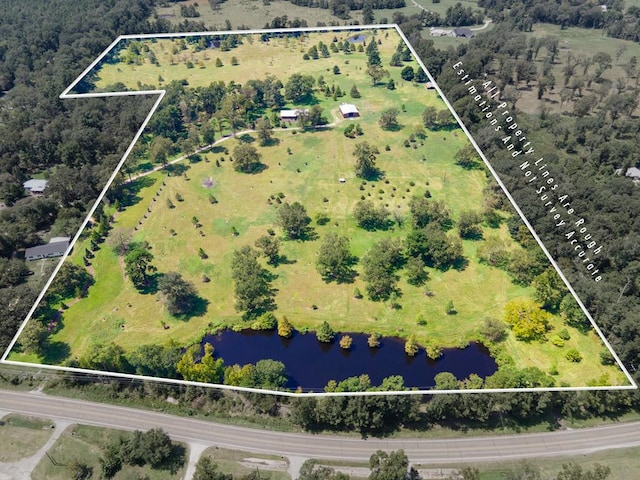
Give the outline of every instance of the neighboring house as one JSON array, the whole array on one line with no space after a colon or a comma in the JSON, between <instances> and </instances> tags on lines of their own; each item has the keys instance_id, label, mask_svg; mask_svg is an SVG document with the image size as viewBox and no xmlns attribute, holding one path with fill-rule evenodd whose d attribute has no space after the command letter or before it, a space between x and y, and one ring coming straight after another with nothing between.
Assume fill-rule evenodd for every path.
<instances>
[{"instance_id":1,"label":"neighboring house","mask_svg":"<svg viewBox=\"0 0 640 480\"><path fill-rule=\"evenodd\" d=\"M69 246L70 240L68 237L58 237L52 239L50 243L34 247L27 248L25 251L25 260L36 260L46 258L50 258L63 256Z\"/></svg>"},{"instance_id":2,"label":"neighboring house","mask_svg":"<svg viewBox=\"0 0 640 480\"><path fill-rule=\"evenodd\" d=\"M293 110L281 110L280 113L280 119L283 121L296 121L301 114L305 114L304 115L308 114L308 109L295 109Z\"/></svg>"},{"instance_id":3,"label":"neighboring house","mask_svg":"<svg viewBox=\"0 0 640 480\"><path fill-rule=\"evenodd\" d=\"M344 103L339 106L340 112L343 118L355 118L360 116L359 112L356 106L352 104L351 104Z\"/></svg>"},{"instance_id":4,"label":"neighboring house","mask_svg":"<svg viewBox=\"0 0 640 480\"><path fill-rule=\"evenodd\" d=\"M468 28L462 27L458 27L453 30L453 35L456 37L474 38L474 33Z\"/></svg>"},{"instance_id":5,"label":"neighboring house","mask_svg":"<svg viewBox=\"0 0 640 480\"><path fill-rule=\"evenodd\" d=\"M628 168L625 174L625 176L630 177L637 180L640 180L640 169L636 167L631 167L629 168Z\"/></svg>"},{"instance_id":6,"label":"neighboring house","mask_svg":"<svg viewBox=\"0 0 640 480\"><path fill-rule=\"evenodd\" d=\"M426 82L425 87L425 88L429 90L434 89L435 89L435 87L433 83L431 82Z\"/></svg>"},{"instance_id":7,"label":"neighboring house","mask_svg":"<svg viewBox=\"0 0 640 480\"><path fill-rule=\"evenodd\" d=\"M23 183L23 186L28 193L32 195L42 195L47 185L48 181L43 179L31 179Z\"/></svg>"}]
</instances>

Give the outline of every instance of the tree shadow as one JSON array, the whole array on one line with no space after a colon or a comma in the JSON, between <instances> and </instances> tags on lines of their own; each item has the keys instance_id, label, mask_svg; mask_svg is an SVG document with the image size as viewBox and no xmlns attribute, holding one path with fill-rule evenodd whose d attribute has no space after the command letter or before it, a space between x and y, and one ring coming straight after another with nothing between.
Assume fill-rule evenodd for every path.
<instances>
[{"instance_id":1,"label":"tree shadow","mask_svg":"<svg viewBox=\"0 0 640 480\"><path fill-rule=\"evenodd\" d=\"M158 281L162 274L156 272L147 276L147 280L145 285L141 288L138 289L138 292L145 295L152 295L158 293Z\"/></svg>"},{"instance_id":2,"label":"tree shadow","mask_svg":"<svg viewBox=\"0 0 640 480\"><path fill-rule=\"evenodd\" d=\"M183 175L186 171L188 171L190 167L187 165L183 163L176 163L172 164L167 164L164 168L168 173L168 175L173 176L179 176Z\"/></svg>"},{"instance_id":3,"label":"tree shadow","mask_svg":"<svg viewBox=\"0 0 640 480\"><path fill-rule=\"evenodd\" d=\"M213 146L210 151L213 153L228 153L228 149L224 146L218 145L214 146Z\"/></svg>"},{"instance_id":4,"label":"tree shadow","mask_svg":"<svg viewBox=\"0 0 640 480\"><path fill-rule=\"evenodd\" d=\"M297 259L290 259L285 255L280 255L277 260L276 263L272 266L276 267L280 265L292 265L297 263Z\"/></svg>"},{"instance_id":5,"label":"tree shadow","mask_svg":"<svg viewBox=\"0 0 640 480\"><path fill-rule=\"evenodd\" d=\"M180 443L172 443L171 452L169 456L157 467L158 469L165 470L169 471L172 475L176 475L180 471L184 465L186 460L186 449L184 445Z\"/></svg>"},{"instance_id":6,"label":"tree shadow","mask_svg":"<svg viewBox=\"0 0 640 480\"><path fill-rule=\"evenodd\" d=\"M469 260L465 257L459 257L453 262L452 266L454 270L459 271L463 271L466 269L469 264Z\"/></svg>"},{"instance_id":7,"label":"tree shadow","mask_svg":"<svg viewBox=\"0 0 640 480\"><path fill-rule=\"evenodd\" d=\"M245 133L241 135L236 137L240 142L248 144L254 143L256 139L251 135L247 133Z\"/></svg>"},{"instance_id":8,"label":"tree shadow","mask_svg":"<svg viewBox=\"0 0 640 480\"><path fill-rule=\"evenodd\" d=\"M44 349L42 356L45 363L50 364L62 364L65 360L69 358L71 352L70 347L67 343L59 341L48 342L48 343Z\"/></svg>"},{"instance_id":9,"label":"tree shadow","mask_svg":"<svg viewBox=\"0 0 640 480\"><path fill-rule=\"evenodd\" d=\"M187 321L195 317L201 317L205 315L208 309L208 306L210 302L206 299L199 296L195 296L191 298L191 307L188 312L175 316L175 318L183 321Z\"/></svg>"},{"instance_id":10,"label":"tree shadow","mask_svg":"<svg viewBox=\"0 0 640 480\"><path fill-rule=\"evenodd\" d=\"M243 171L243 173L254 175L259 174L268 169L270 167L266 164L261 162L254 164L251 169L247 171Z\"/></svg>"},{"instance_id":11,"label":"tree shadow","mask_svg":"<svg viewBox=\"0 0 640 480\"><path fill-rule=\"evenodd\" d=\"M272 137L268 140L262 143L262 146L268 147L272 146L276 146L280 144L280 140L281 139Z\"/></svg>"}]
</instances>

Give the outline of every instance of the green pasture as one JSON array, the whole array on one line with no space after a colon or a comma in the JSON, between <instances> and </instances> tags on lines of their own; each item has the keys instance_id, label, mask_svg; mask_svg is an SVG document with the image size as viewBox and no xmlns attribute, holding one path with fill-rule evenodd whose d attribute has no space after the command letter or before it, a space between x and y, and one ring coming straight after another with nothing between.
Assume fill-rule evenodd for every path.
<instances>
[{"instance_id":1,"label":"green pasture","mask_svg":"<svg viewBox=\"0 0 640 480\"><path fill-rule=\"evenodd\" d=\"M331 85L331 81L342 82L350 89L355 80L361 79L370 84L370 78L366 75L365 52L353 52L349 54L333 53L327 58L303 60L303 56L311 46L316 45L321 41L329 46L334 38L342 42L354 35L363 34L369 42L374 31L355 31L345 30L333 32L314 32L296 37L271 38L268 42L262 42L258 34L241 34L242 45L228 51L208 48L197 53L193 46L188 44L186 49L173 53L180 39L142 40L141 44L147 45L157 58L158 65L151 64L147 57L141 65L123 63L104 63L99 67L96 89L100 90L117 82L121 82L131 89L139 89L139 83L160 88L171 81L187 79L191 87L206 86L215 81L243 83L252 78L263 79L269 74L285 82L292 73L320 75ZM382 41L378 46L384 66L399 75L399 67L388 67L391 56L401 39L394 29L377 29L376 40ZM338 66L343 73L335 76L332 71L334 65ZM223 67L215 67L218 57L222 61ZM232 57L236 57L238 64L232 66ZM195 66L189 69L186 62L190 62Z\"/></svg>"},{"instance_id":2,"label":"green pasture","mask_svg":"<svg viewBox=\"0 0 640 480\"><path fill-rule=\"evenodd\" d=\"M203 452L201 457L209 456L218 466L218 470L227 474L232 474L234 478L240 478L258 470L261 478L267 480L288 480L291 478L287 471L288 465L288 461L280 456L259 454L216 447L210 447Z\"/></svg>"},{"instance_id":3,"label":"green pasture","mask_svg":"<svg viewBox=\"0 0 640 480\"><path fill-rule=\"evenodd\" d=\"M112 439L117 438L121 431L82 425L74 425L67 428L49 451L49 456L55 460L55 465L46 455L42 458L32 473L31 478L35 480L66 480L72 477L68 465L75 461L83 463L92 468L93 472L91 479L103 478L101 474L100 460L104 446ZM122 469L112 478L116 480L125 480L137 478L147 478L155 480L169 480L182 478L184 467L173 473L168 469L155 469L148 466L139 466L123 465Z\"/></svg>"},{"instance_id":4,"label":"green pasture","mask_svg":"<svg viewBox=\"0 0 640 480\"><path fill-rule=\"evenodd\" d=\"M238 28L243 25L253 28L262 28L275 17L287 16L289 20L299 19L308 21L309 26L314 26L318 22L323 22L327 24L334 22L342 23L341 19L332 15L330 10L317 8L311 9L295 5L286 1L271 1L265 6L264 2L253 0L236 0L220 4L219 9L213 10L207 2L187 0L163 6L156 7L157 15L165 18L173 23L179 23L185 20L180 14L180 6L195 4L200 17L189 19L204 23L210 30L222 30L226 28L226 19L230 22L233 28Z\"/></svg>"},{"instance_id":5,"label":"green pasture","mask_svg":"<svg viewBox=\"0 0 640 480\"><path fill-rule=\"evenodd\" d=\"M454 154L469 141L460 129L428 131L425 139L405 145L405 141L421 122L421 114L427 105L446 108L435 91L400 79L400 68L388 67L398 88L373 87L366 73L365 54L336 54L327 59L301 61L302 52L320 40L329 44L335 33L315 33L304 39L277 39L265 44L254 39L229 52L207 51L209 66L188 70L181 62L171 67L167 60L173 40L148 41L162 66L109 64L100 71L101 83L145 81L162 71L164 80L188 78L190 86L204 85L214 80L243 82L272 73L285 82L291 73L323 74L328 85L334 83L346 92L356 83L362 98L329 98L315 94L330 124L323 128L304 132L293 125L275 130L273 145L260 147L253 132L221 140L197 162L182 161L185 174L168 176L164 170L136 179L136 203L116 215L112 232L135 229L134 241L148 241L159 274L176 271L196 286L199 296L206 301L206 311L185 319L170 316L158 293L139 293L125 276L123 262L110 246L109 237L95 254L90 270L96 280L85 299L67 302L62 327L50 339L70 345L71 357L80 357L97 342L116 342L128 351L142 344L176 342L185 346L197 341L208 330L220 326L248 326L234 307L234 290L230 265L234 250L252 244L271 228L282 234L274 225L279 193L285 202L301 202L312 219L324 212L331 220L324 226L311 223L317 238L307 241L283 241L280 254L285 260L276 267L268 267L274 277L276 316L286 316L296 329L313 330L325 320L337 331L406 336L413 333L421 345L462 346L479 338L479 328L487 317L502 319L504 305L513 299L531 296L532 289L514 285L506 272L477 262L476 250L486 240L464 240L463 247L468 263L464 269L441 271L429 268L429 281L422 287L410 286L401 270L399 309L392 309L389 303L354 298L355 287L365 293L365 284L359 275L352 284L325 283L315 269L316 256L323 238L332 231L350 238L352 254L360 258L377 242L386 237L405 237L410 227L408 201L429 191L433 199L444 201L455 222L462 211L483 209L483 189L488 182L484 170L467 170L455 165ZM599 339L572 331L565 350L574 346L584 353L581 364L565 365L559 358L561 349L547 344L506 341L505 351L521 366L537 365L547 372L552 364L558 367L557 381L579 386L606 371L598 365ZM368 232L358 228L352 214L354 205L363 197L385 206L406 221L385 231ZM385 178L364 183L354 175L353 149L362 140L379 147L377 163ZM258 150L265 168L258 174L236 173L229 155L240 142L251 142ZM381 59L386 66L400 39L395 30L379 31ZM385 131L377 124L382 110L398 108L399 131ZM361 115L359 119L341 119L338 110L340 102L356 103ZM343 135L344 128L351 122L359 122L365 135L352 140ZM504 225L498 229L484 228L484 238L500 236L516 249ZM81 262L86 244L78 244L70 261ZM611 383L623 383L614 367L607 367ZM216 55L225 53L224 67L212 67ZM446 315L446 304L452 300L457 314ZM241 60L235 68L228 61L233 54ZM339 63L341 74L333 75L332 66ZM354 33L340 31L335 36L346 38ZM426 325L417 325L419 315L426 319ZM203 184L208 178L214 182L210 188ZM200 258L198 250L203 249L208 258ZM211 194L218 200L214 205L208 200ZM202 226L193 227L194 216ZM27 359L20 353L11 358Z\"/></svg>"},{"instance_id":6,"label":"green pasture","mask_svg":"<svg viewBox=\"0 0 640 480\"><path fill-rule=\"evenodd\" d=\"M610 468L611 472L606 480L627 480L635 477L640 469L640 447L611 449L600 452L594 452L587 455L561 456L550 456L542 458L533 458L522 461L509 461L485 463L474 463L468 465L478 469L480 473L479 480L503 480L510 477L506 475L511 471L519 471L525 463L532 465L540 470L540 478L555 478L562 469L562 464L576 463L581 466L584 471L593 470L596 463ZM425 464L418 467L423 468L450 468L450 465L439 465Z\"/></svg>"},{"instance_id":7,"label":"green pasture","mask_svg":"<svg viewBox=\"0 0 640 480\"><path fill-rule=\"evenodd\" d=\"M37 418L11 414L0 418L0 463L8 463L15 462L21 459L30 457L43 447L53 432L50 421Z\"/></svg>"}]
</instances>

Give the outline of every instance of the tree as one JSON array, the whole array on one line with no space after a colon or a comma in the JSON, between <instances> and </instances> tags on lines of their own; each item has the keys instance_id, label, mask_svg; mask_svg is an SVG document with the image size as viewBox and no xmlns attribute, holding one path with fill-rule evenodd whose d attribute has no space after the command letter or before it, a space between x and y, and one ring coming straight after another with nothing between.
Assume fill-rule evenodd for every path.
<instances>
[{"instance_id":1,"label":"tree","mask_svg":"<svg viewBox=\"0 0 640 480\"><path fill-rule=\"evenodd\" d=\"M211 457L203 454L197 462L194 475L192 480L233 480L233 475L219 471L218 466Z\"/></svg>"},{"instance_id":2,"label":"tree","mask_svg":"<svg viewBox=\"0 0 640 480\"><path fill-rule=\"evenodd\" d=\"M379 450L370 457L369 463L371 471L369 476L369 480L406 480L408 471L409 461L403 449L389 453Z\"/></svg>"},{"instance_id":3,"label":"tree","mask_svg":"<svg viewBox=\"0 0 640 480\"><path fill-rule=\"evenodd\" d=\"M437 112L436 107L430 106L425 108L423 112L422 117L423 123L425 127L431 130L435 130L438 126L437 117Z\"/></svg>"},{"instance_id":4,"label":"tree","mask_svg":"<svg viewBox=\"0 0 640 480\"><path fill-rule=\"evenodd\" d=\"M172 454L173 446L172 442L168 434L160 428L154 428L144 432L136 432L138 439L134 444L137 448L137 456L145 463L157 468L169 460Z\"/></svg>"},{"instance_id":5,"label":"tree","mask_svg":"<svg viewBox=\"0 0 640 480\"><path fill-rule=\"evenodd\" d=\"M405 343L404 349L407 355L414 357L419 351L419 347L417 343L414 335L410 335L407 339Z\"/></svg>"},{"instance_id":6,"label":"tree","mask_svg":"<svg viewBox=\"0 0 640 480\"><path fill-rule=\"evenodd\" d=\"M124 256L125 272L137 289L142 289L148 286L149 279L148 274L156 270L151 264L154 257L153 254L141 245L137 245Z\"/></svg>"},{"instance_id":7,"label":"tree","mask_svg":"<svg viewBox=\"0 0 640 480\"><path fill-rule=\"evenodd\" d=\"M143 375L160 377L165 378L177 378L177 373L176 366L182 355L182 347L173 341L163 345L148 344L139 346L128 355L128 360L135 370L138 375Z\"/></svg>"},{"instance_id":8,"label":"tree","mask_svg":"<svg viewBox=\"0 0 640 480\"><path fill-rule=\"evenodd\" d=\"M560 314L565 323L570 326L578 329L584 332L592 328L592 326L588 318L578 304L575 298L570 294L566 294L563 298L559 306Z\"/></svg>"},{"instance_id":9,"label":"tree","mask_svg":"<svg viewBox=\"0 0 640 480\"><path fill-rule=\"evenodd\" d=\"M399 113L399 110L395 108L390 108L383 111L378 122L381 127L385 130L398 130L399 126L397 118Z\"/></svg>"},{"instance_id":10,"label":"tree","mask_svg":"<svg viewBox=\"0 0 640 480\"><path fill-rule=\"evenodd\" d=\"M390 213L388 209L381 204L377 209L372 201L362 200L355 205L353 214L356 221L361 228L371 231L376 230L384 230L388 228L389 224L389 217Z\"/></svg>"},{"instance_id":11,"label":"tree","mask_svg":"<svg viewBox=\"0 0 640 480\"><path fill-rule=\"evenodd\" d=\"M415 69L414 77L414 81L418 83L424 83L428 81L429 79L425 71L419 66L418 65Z\"/></svg>"},{"instance_id":12,"label":"tree","mask_svg":"<svg viewBox=\"0 0 640 480\"><path fill-rule=\"evenodd\" d=\"M353 341L352 337L348 335L343 335L340 339L339 344L341 349L348 350L350 349Z\"/></svg>"},{"instance_id":13,"label":"tree","mask_svg":"<svg viewBox=\"0 0 640 480\"><path fill-rule=\"evenodd\" d=\"M158 286L159 290L164 296L167 309L171 315L182 315L190 313L195 307L198 299L196 290L193 284L183 279L180 273L174 272L169 272L159 277Z\"/></svg>"},{"instance_id":14,"label":"tree","mask_svg":"<svg viewBox=\"0 0 640 480\"><path fill-rule=\"evenodd\" d=\"M290 338L293 334L293 327L286 317L287 316L283 316L282 318L278 320L277 327L277 331L279 336L286 338Z\"/></svg>"},{"instance_id":15,"label":"tree","mask_svg":"<svg viewBox=\"0 0 640 480\"><path fill-rule=\"evenodd\" d=\"M428 278L428 273L424 270L425 264L421 257L410 257L407 261L406 265L407 279L408 283L412 285L418 286L422 285L426 282Z\"/></svg>"},{"instance_id":16,"label":"tree","mask_svg":"<svg viewBox=\"0 0 640 480\"><path fill-rule=\"evenodd\" d=\"M172 150L173 144L171 140L162 136L156 136L150 144L149 153L152 162L156 163L167 164L168 157Z\"/></svg>"},{"instance_id":17,"label":"tree","mask_svg":"<svg viewBox=\"0 0 640 480\"><path fill-rule=\"evenodd\" d=\"M234 165L234 170L245 173L254 173L260 169L261 165L260 160L261 156L258 152L256 148L251 145L246 143L241 144L236 146L233 151Z\"/></svg>"},{"instance_id":18,"label":"tree","mask_svg":"<svg viewBox=\"0 0 640 480\"><path fill-rule=\"evenodd\" d=\"M269 119L265 117L261 117L256 123L256 129L261 146L268 145L272 140L273 128Z\"/></svg>"},{"instance_id":19,"label":"tree","mask_svg":"<svg viewBox=\"0 0 640 480\"><path fill-rule=\"evenodd\" d=\"M499 320L492 318L486 318L483 323L481 329L481 333L489 342L494 343L500 342L506 338L506 327L505 323Z\"/></svg>"},{"instance_id":20,"label":"tree","mask_svg":"<svg viewBox=\"0 0 640 480\"><path fill-rule=\"evenodd\" d=\"M384 238L373 246L362 259L363 274L363 278L367 283L366 288L369 298L373 300L387 300L396 289L396 286L399 279L395 272L402 264L404 260L401 243L396 239Z\"/></svg>"},{"instance_id":21,"label":"tree","mask_svg":"<svg viewBox=\"0 0 640 480\"><path fill-rule=\"evenodd\" d=\"M457 165L469 170L477 168L481 165L479 161L477 152L473 146L469 144L463 147L457 151L454 157Z\"/></svg>"},{"instance_id":22,"label":"tree","mask_svg":"<svg viewBox=\"0 0 640 480\"><path fill-rule=\"evenodd\" d=\"M549 323L549 314L543 310L535 303L530 300L527 299L523 300L515 300L508 303L505 307L505 322L510 325L516 337L521 340L528 341L541 339L547 331Z\"/></svg>"},{"instance_id":23,"label":"tree","mask_svg":"<svg viewBox=\"0 0 640 480\"><path fill-rule=\"evenodd\" d=\"M555 480L604 480L609 477L611 470L609 466L604 466L598 463L594 464L593 470L583 470L583 467L577 463L572 462L567 464L562 464L562 469L556 476Z\"/></svg>"},{"instance_id":24,"label":"tree","mask_svg":"<svg viewBox=\"0 0 640 480\"><path fill-rule=\"evenodd\" d=\"M412 81L414 78L414 69L410 66L405 66L401 71L401 78L406 81Z\"/></svg>"},{"instance_id":25,"label":"tree","mask_svg":"<svg viewBox=\"0 0 640 480\"><path fill-rule=\"evenodd\" d=\"M316 332L317 340L324 343L330 343L333 339L335 335L334 331L325 320L320 326Z\"/></svg>"},{"instance_id":26,"label":"tree","mask_svg":"<svg viewBox=\"0 0 640 480\"><path fill-rule=\"evenodd\" d=\"M482 221L482 216L479 212L473 211L462 211L458 220L458 233L461 238L470 239L478 239L482 237L482 231L480 224Z\"/></svg>"},{"instance_id":27,"label":"tree","mask_svg":"<svg viewBox=\"0 0 640 480\"><path fill-rule=\"evenodd\" d=\"M68 465L72 480L88 480L93 474L93 468L85 463L78 460L74 459Z\"/></svg>"},{"instance_id":28,"label":"tree","mask_svg":"<svg viewBox=\"0 0 640 480\"><path fill-rule=\"evenodd\" d=\"M256 239L255 246L261 250L263 255L267 258L267 261L270 265L277 266L279 258L280 240L273 236L268 235L264 235Z\"/></svg>"},{"instance_id":29,"label":"tree","mask_svg":"<svg viewBox=\"0 0 640 480\"><path fill-rule=\"evenodd\" d=\"M269 309L272 305L272 301L273 293L265 271L260 265L257 260L259 255L257 251L249 246L245 246L240 249L233 252L232 267L232 277L235 283L235 297L236 303L235 307L237 311L243 311L247 314L257 313L263 310Z\"/></svg>"},{"instance_id":30,"label":"tree","mask_svg":"<svg viewBox=\"0 0 640 480\"><path fill-rule=\"evenodd\" d=\"M309 234L309 225L311 221L303 205L296 201L292 205L286 202L280 205L277 211L277 215L276 224L284 230L285 238L290 239L305 239Z\"/></svg>"},{"instance_id":31,"label":"tree","mask_svg":"<svg viewBox=\"0 0 640 480\"><path fill-rule=\"evenodd\" d=\"M325 238L320 247L316 262L316 269L326 282L336 281L340 283L343 282L352 282L355 274L351 267L354 261L349 248L349 241L347 237L341 236L334 232L330 232Z\"/></svg>"},{"instance_id":32,"label":"tree","mask_svg":"<svg viewBox=\"0 0 640 480\"><path fill-rule=\"evenodd\" d=\"M311 99L313 92L313 87L315 83L315 79L313 76L294 73L290 77L284 87L285 91L285 98L295 103L300 103Z\"/></svg>"},{"instance_id":33,"label":"tree","mask_svg":"<svg viewBox=\"0 0 640 480\"><path fill-rule=\"evenodd\" d=\"M355 174L359 177L368 180L374 179L380 176L381 172L376 166L376 157L379 153L379 150L374 146L365 141L357 144L354 149L353 154L355 158Z\"/></svg>"},{"instance_id":34,"label":"tree","mask_svg":"<svg viewBox=\"0 0 640 480\"><path fill-rule=\"evenodd\" d=\"M566 291L565 286L555 269L549 268L534 278L533 282L533 286L535 290L534 295L534 299L538 302L542 304L543 308L554 311L558 309Z\"/></svg>"},{"instance_id":35,"label":"tree","mask_svg":"<svg viewBox=\"0 0 640 480\"><path fill-rule=\"evenodd\" d=\"M199 363L196 363L196 359L200 357L200 344L190 346L177 364L177 370L182 376L184 380L207 383L221 383L224 372L223 359L213 359L214 347L207 342L204 346L204 354L200 359Z\"/></svg>"},{"instance_id":36,"label":"tree","mask_svg":"<svg viewBox=\"0 0 640 480\"><path fill-rule=\"evenodd\" d=\"M351 89L350 92L350 96L353 98L360 98L361 96L361 95L355 84L354 84Z\"/></svg>"},{"instance_id":37,"label":"tree","mask_svg":"<svg viewBox=\"0 0 640 480\"><path fill-rule=\"evenodd\" d=\"M279 389L284 388L288 380L285 370L285 365L281 362L270 359L262 359L257 362L255 366L256 382L257 387L271 389Z\"/></svg>"},{"instance_id":38,"label":"tree","mask_svg":"<svg viewBox=\"0 0 640 480\"><path fill-rule=\"evenodd\" d=\"M40 320L33 318L28 321L19 338L19 341L23 352L29 354L42 355L46 348L48 342L49 332L47 326Z\"/></svg>"},{"instance_id":39,"label":"tree","mask_svg":"<svg viewBox=\"0 0 640 480\"><path fill-rule=\"evenodd\" d=\"M377 85L383 78L390 76L389 71L385 69L380 65L372 65L367 68L366 73L371 77L373 86Z\"/></svg>"},{"instance_id":40,"label":"tree","mask_svg":"<svg viewBox=\"0 0 640 480\"><path fill-rule=\"evenodd\" d=\"M64 299L76 297L81 297L85 295L87 289L93 284L94 280L90 273L82 266L66 262L60 268L49 289L49 294L57 297L60 299Z\"/></svg>"}]
</instances>

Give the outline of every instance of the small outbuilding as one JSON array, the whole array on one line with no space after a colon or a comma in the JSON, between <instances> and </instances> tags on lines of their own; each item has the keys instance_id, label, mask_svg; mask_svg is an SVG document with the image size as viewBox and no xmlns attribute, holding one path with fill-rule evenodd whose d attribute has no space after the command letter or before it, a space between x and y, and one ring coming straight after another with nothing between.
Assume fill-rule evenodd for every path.
<instances>
[{"instance_id":1,"label":"small outbuilding","mask_svg":"<svg viewBox=\"0 0 640 480\"><path fill-rule=\"evenodd\" d=\"M23 183L23 186L28 193L32 195L42 195L47 185L48 181L44 179L31 179Z\"/></svg>"},{"instance_id":2,"label":"small outbuilding","mask_svg":"<svg viewBox=\"0 0 640 480\"><path fill-rule=\"evenodd\" d=\"M340 112L343 118L356 118L360 116L359 112L356 106L352 104L344 103L342 103L339 107Z\"/></svg>"},{"instance_id":3,"label":"small outbuilding","mask_svg":"<svg viewBox=\"0 0 640 480\"><path fill-rule=\"evenodd\" d=\"M636 167L629 167L625 173L625 176L631 178L635 181L640 181L640 169Z\"/></svg>"},{"instance_id":4,"label":"small outbuilding","mask_svg":"<svg viewBox=\"0 0 640 480\"><path fill-rule=\"evenodd\" d=\"M63 256L69 246L70 240L66 237L53 238L50 243L34 247L27 248L25 251L25 260L36 260L46 258L51 258Z\"/></svg>"}]
</instances>

